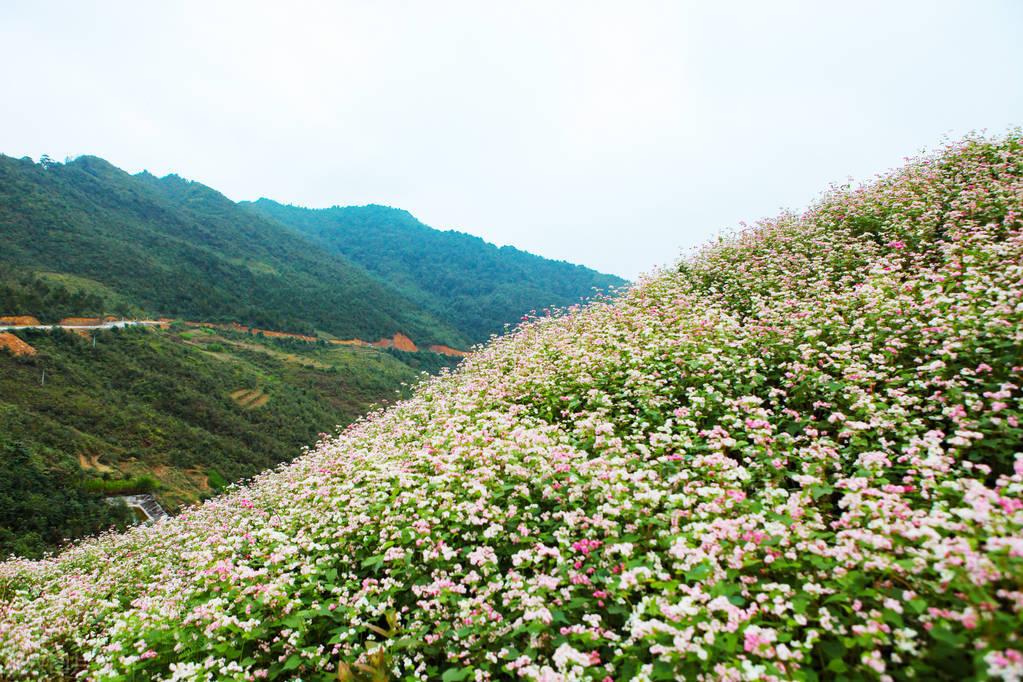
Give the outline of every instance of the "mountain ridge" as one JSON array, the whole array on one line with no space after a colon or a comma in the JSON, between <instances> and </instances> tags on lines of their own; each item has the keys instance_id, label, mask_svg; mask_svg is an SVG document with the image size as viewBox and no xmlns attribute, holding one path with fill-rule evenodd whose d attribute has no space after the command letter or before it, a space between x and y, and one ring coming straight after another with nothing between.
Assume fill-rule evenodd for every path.
<instances>
[{"instance_id":1,"label":"mountain ridge","mask_svg":"<svg viewBox=\"0 0 1023 682\"><path fill-rule=\"evenodd\" d=\"M32 164L0 156L0 220L7 247L0 255L0 265L18 269L55 271L98 280L157 314L237 322L304 333L318 328L338 335L375 338L403 331L426 341L463 345L462 335L429 316L397 292L365 274L361 268L323 252L307 240L242 210L214 189L179 178L158 179L151 175L130 175L99 158L84 156L65 164Z\"/></svg>"},{"instance_id":2,"label":"mountain ridge","mask_svg":"<svg viewBox=\"0 0 1023 682\"><path fill-rule=\"evenodd\" d=\"M563 261L549 259L509 246L497 246L479 237L455 230L438 230L423 223L405 209L374 204L311 209L262 198L254 202L240 202L241 206L258 214L276 219L325 248L358 263L381 281L387 282L448 324L457 327L476 343L503 331L505 324L529 311L547 307L566 307L580 302L583 296L624 286L627 280Z\"/></svg>"},{"instance_id":3,"label":"mountain ridge","mask_svg":"<svg viewBox=\"0 0 1023 682\"><path fill-rule=\"evenodd\" d=\"M594 292L624 285L624 279L565 262L547 259L508 245L498 247L474 235L454 230L437 230L420 222L407 209L378 205L306 209L265 199L236 203L214 188L172 173L159 177L145 170L132 175L99 157L85 154L63 163L0 156L0 224L7 242L0 264L0 308L17 294L9 289L10 280L44 271L95 281L117 298L155 315L238 323L300 333L322 330L340 337L373 339L408 333L419 344L464 348L485 339L532 310L578 303ZM338 243L296 217L325 210L357 222L365 243ZM111 310L63 310L64 314L102 314ZM39 314L42 310L4 310L0 314Z\"/></svg>"},{"instance_id":4,"label":"mountain ridge","mask_svg":"<svg viewBox=\"0 0 1023 682\"><path fill-rule=\"evenodd\" d=\"M41 324L48 329L14 328L0 334L0 456L0 478L25 484L0 486L0 553L39 556L63 542L126 520L121 511L103 503L102 495L145 483L171 512L233 482L294 457L303 445L404 394L423 372L435 373L453 367L472 345L485 339L462 313L443 319L389 280L274 219L243 208L215 189L177 175L130 174L99 157L86 155L63 163L0 156L0 322L0 326ZM531 309L566 299L534 286L515 309L489 310L511 325ZM133 329L81 329L80 323L108 318L159 321ZM574 302L590 292L579 285L566 297ZM69 330L49 329L55 322L80 326ZM238 401L239 390L257 400Z\"/></svg>"}]
</instances>

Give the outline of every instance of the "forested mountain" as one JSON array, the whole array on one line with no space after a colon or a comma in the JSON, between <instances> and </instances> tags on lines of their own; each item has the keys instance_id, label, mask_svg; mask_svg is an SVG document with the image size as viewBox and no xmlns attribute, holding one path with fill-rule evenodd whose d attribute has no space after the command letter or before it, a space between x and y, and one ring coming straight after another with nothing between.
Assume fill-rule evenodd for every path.
<instances>
[{"instance_id":1,"label":"forested mountain","mask_svg":"<svg viewBox=\"0 0 1023 682\"><path fill-rule=\"evenodd\" d=\"M577 265L546 259L508 246L498 247L472 235L454 231L439 231L423 224L407 211L378 205L313 209L283 205L268 199L243 204L256 214L276 219L300 232L327 249L361 265L383 282L388 283L475 342L485 340L490 334L500 333L506 323L516 321L531 309L571 305L592 294L594 288L606 289L625 284L624 280Z\"/></svg>"},{"instance_id":2,"label":"forested mountain","mask_svg":"<svg viewBox=\"0 0 1023 682\"><path fill-rule=\"evenodd\" d=\"M159 328L71 333L20 330L0 333L0 554L38 555L67 539L131 520L125 509L103 504L104 494L150 489L170 511L236 481L294 457L321 432L330 432L392 398L421 375L455 365L460 350L533 309L579 301L593 287L619 283L618 279L509 249L499 249L467 235L432 231L401 210L370 207L320 213L265 203L241 207L209 187L174 176L130 175L99 158L86 156L63 164L0 156L0 309L1 325L36 319L48 324L70 317L170 318ZM337 343L351 338L393 347L368 348ZM325 221L322 231L303 225L302 216ZM334 230L331 216L342 216L350 229Z\"/></svg>"},{"instance_id":3,"label":"forested mountain","mask_svg":"<svg viewBox=\"0 0 1023 682\"><path fill-rule=\"evenodd\" d=\"M419 305L369 275L360 267L323 250L292 231L242 208L208 187L173 176L160 179L146 173L132 176L95 157L82 157L67 163L39 163L0 156L0 229L4 248L0 250L0 266L17 276L6 276L0 314L32 314L45 317L50 311L21 309L19 296L29 297L39 286L24 283L29 274L56 273L83 279L120 300L121 306L134 306L154 314L208 321L234 321L277 330L309 333L318 330L340 337L375 339L403 332L419 342L464 346L465 337L421 309ZM21 288L10 284L22 280Z\"/></svg>"}]
</instances>

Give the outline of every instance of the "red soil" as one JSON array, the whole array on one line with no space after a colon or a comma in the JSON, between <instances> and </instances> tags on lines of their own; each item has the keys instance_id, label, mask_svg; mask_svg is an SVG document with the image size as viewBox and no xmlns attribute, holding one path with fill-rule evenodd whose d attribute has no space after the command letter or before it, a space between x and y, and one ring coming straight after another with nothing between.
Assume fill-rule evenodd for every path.
<instances>
[{"instance_id":1,"label":"red soil","mask_svg":"<svg viewBox=\"0 0 1023 682\"><path fill-rule=\"evenodd\" d=\"M418 348L409 337L399 332L394 335L392 343L394 347L400 350L410 352L418 352Z\"/></svg>"},{"instance_id":2,"label":"red soil","mask_svg":"<svg viewBox=\"0 0 1023 682\"><path fill-rule=\"evenodd\" d=\"M36 317L23 315L21 316L0 316L0 325L39 326L41 323Z\"/></svg>"},{"instance_id":3,"label":"red soil","mask_svg":"<svg viewBox=\"0 0 1023 682\"><path fill-rule=\"evenodd\" d=\"M409 352L416 352L420 350L409 337L399 332L391 338L384 338L372 343L359 339L337 340L331 340L331 343L341 345L371 346L383 348L395 348ZM444 345L436 344L428 347L429 351L450 356L464 357L470 354L466 351L457 349Z\"/></svg>"},{"instance_id":4,"label":"red soil","mask_svg":"<svg viewBox=\"0 0 1023 682\"><path fill-rule=\"evenodd\" d=\"M429 345L429 350L433 352L451 356L464 357L470 354L466 351L455 349L445 345Z\"/></svg>"},{"instance_id":5,"label":"red soil","mask_svg":"<svg viewBox=\"0 0 1023 682\"><path fill-rule=\"evenodd\" d=\"M89 317L68 317L61 320L59 324L63 326L94 326L103 324L104 322L103 318Z\"/></svg>"},{"instance_id":6,"label":"red soil","mask_svg":"<svg viewBox=\"0 0 1023 682\"><path fill-rule=\"evenodd\" d=\"M36 350L30 345L13 334L6 332L0 332L0 348L4 348L10 351L15 355L22 356L30 356L36 354Z\"/></svg>"},{"instance_id":7,"label":"red soil","mask_svg":"<svg viewBox=\"0 0 1023 682\"><path fill-rule=\"evenodd\" d=\"M412 340L407 336L397 331L392 338L383 338L371 344L377 347L388 348L395 348L403 351L412 352L418 352L418 349Z\"/></svg>"},{"instance_id":8,"label":"red soil","mask_svg":"<svg viewBox=\"0 0 1023 682\"><path fill-rule=\"evenodd\" d=\"M313 343L319 341L318 337L250 327L236 323L225 324L194 321L183 321L187 325L193 327L204 327L228 330L252 334L261 334L269 338L291 338ZM411 338L398 331L390 338L384 337L373 343L358 339L331 339L330 343L338 345L369 346L384 348L394 348L408 352L416 352L420 350ZM115 316L107 316L103 318L69 317L61 320L59 325L70 326L92 326L118 320ZM31 316L0 316L0 325L36 326L41 324L38 319ZM438 344L427 347L430 351L450 356L465 357L468 352L443 345ZM160 328L167 328L174 320L170 318L161 318L158 320ZM21 342L26 347L34 354L34 349Z\"/></svg>"}]
</instances>

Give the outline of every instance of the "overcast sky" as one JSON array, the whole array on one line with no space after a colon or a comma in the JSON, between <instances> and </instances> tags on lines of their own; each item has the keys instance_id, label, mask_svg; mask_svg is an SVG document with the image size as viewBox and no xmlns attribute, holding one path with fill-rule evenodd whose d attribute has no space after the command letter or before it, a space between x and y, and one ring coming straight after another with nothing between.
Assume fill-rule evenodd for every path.
<instances>
[{"instance_id":1,"label":"overcast sky","mask_svg":"<svg viewBox=\"0 0 1023 682\"><path fill-rule=\"evenodd\" d=\"M3 0L0 12L0 152L17 157L98 155L131 172L175 173L208 184L236 200L265 197L309 207L377 203L406 208L430 226L463 230L490 240L630 277L667 261L725 228L807 204L832 181L868 178L942 138L984 128L995 132L1023 123L1023 4L1020 0L941 2L640 2L320 2L59 2Z\"/></svg>"}]
</instances>

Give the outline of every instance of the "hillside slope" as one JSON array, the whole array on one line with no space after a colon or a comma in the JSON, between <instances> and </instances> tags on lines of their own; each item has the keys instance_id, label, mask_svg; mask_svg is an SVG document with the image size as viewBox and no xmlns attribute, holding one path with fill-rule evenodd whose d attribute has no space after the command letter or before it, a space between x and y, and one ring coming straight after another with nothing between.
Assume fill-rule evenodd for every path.
<instances>
[{"instance_id":1,"label":"hillside slope","mask_svg":"<svg viewBox=\"0 0 1023 682\"><path fill-rule=\"evenodd\" d=\"M96 332L88 339L72 333L17 332L34 354L18 356L0 350L0 481L19 481L38 469L47 484L35 486L0 485L0 555L40 556L62 542L104 529L109 521L102 496L150 480L160 501L169 512L215 491L217 487L249 476L293 458L320 434L349 423L373 407L396 399L403 384L415 382L421 369L434 371L454 361L432 353L408 353L259 338L229 330L176 327L169 329L131 329Z\"/></svg>"},{"instance_id":2,"label":"hillside slope","mask_svg":"<svg viewBox=\"0 0 1023 682\"><path fill-rule=\"evenodd\" d=\"M436 230L421 223L406 211L377 205L312 209L283 205L267 199L241 204L259 215L273 218L295 229L323 247L362 266L476 342L483 342L492 334L500 334L507 323L518 321L524 314L549 307L566 307L594 294L594 289L606 290L626 284L623 279L576 265L547 259L510 247L498 247L466 233Z\"/></svg>"},{"instance_id":3,"label":"hillside slope","mask_svg":"<svg viewBox=\"0 0 1023 682\"><path fill-rule=\"evenodd\" d=\"M359 337L373 340L402 332L421 343L442 343L462 348L467 339L388 286L367 274L363 269L320 248L295 233L242 209L210 188L171 175L161 179L145 173L133 176L96 157L84 156L64 164L30 162L0 155L0 228L5 246L0 252L0 266L19 275L6 277L0 292L0 314L28 314L45 317L50 310L6 309L42 297L39 285L24 281L27 273L56 273L93 284L100 299L112 292L119 304L156 314L208 321L233 321L271 329L308 333L319 329L343 338Z\"/></svg>"},{"instance_id":4,"label":"hillside slope","mask_svg":"<svg viewBox=\"0 0 1023 682\"><path fill-rule=\"evenodd\" d=\"M170 521L86 542L50 560L0 565L0 677L66 676L198 679L509 679L1018 679L1023 659L1023 430L1023 141L1018 132L998 141L969 140L856 191L834 191L802 216L786 215L725 240L638 285L614 302L597 302L577 314L535 321L468 358L456 372L421 385L414 398L373 416L286 467Z\"/></svg>"}]
</instances>

